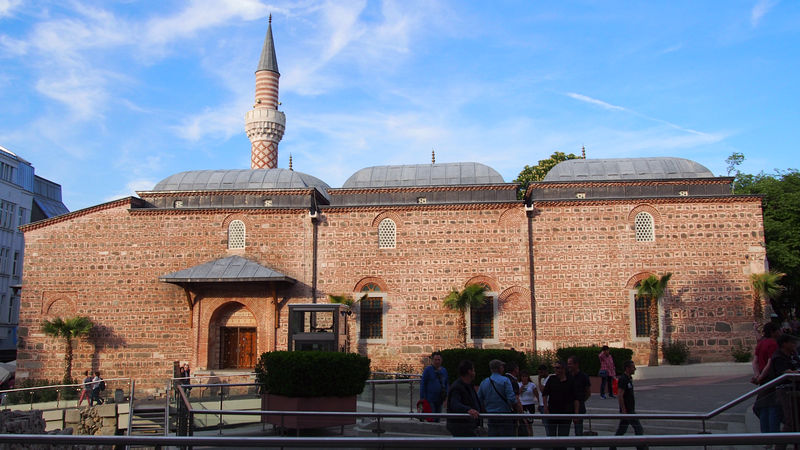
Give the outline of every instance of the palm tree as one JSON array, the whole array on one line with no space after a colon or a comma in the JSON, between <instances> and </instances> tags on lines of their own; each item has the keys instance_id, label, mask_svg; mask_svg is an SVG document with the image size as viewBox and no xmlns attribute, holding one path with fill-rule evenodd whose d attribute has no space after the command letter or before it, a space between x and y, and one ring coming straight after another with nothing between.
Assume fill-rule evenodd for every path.
<instances>
[{"instance_id":1,"label":"palm tree","mask_svg":"<svg viewBox=\"0 0 800 450\"><path fill-rule=\"evenodd\" d=\"M667 284L673 274L668 273L659 278L654 274L641 281L637 289L638 295L648 299L649 303L650 331L650 345L649 366L658 366L658 350L659 328L658 303L665 293Z\"/></svg>"},{"instance_id":2,"label":"palm tree","mask_svg":"<svg viewBox=\"0 0 800 450\"><path fill-rule=\"evenodd\" d=\"M782 273L770 270L770 271L762 273L751 274L750 281L753 292L753 319L755 323L761 322L764 317L764 311L761 300L769 302L776 297L786 288L778 283L786 275Z\"/></svg>"},{"instance_id":3,"label":"palm tree","mask_svg":"<svg viewBox=\"0 0 800 450\"><path fill-rule=\"evenodd\" d=\"M484 305L486 298L485 294L486 290L485 286L477 284L473 284L466 286L462 291L458 291L454 287L451 291L443 300L443 305L447 308L452 310L462 312L459 315L459 331L463 349L466 348L466 313L468 309L475 308L479 308Z\"/></svg>"},{"instance_id":4,"label":"palm tree","mask_svg":"<svg viewBox=\"0 0 800 450\"><path fill-rule=\"evenodd\" d=\"M52 320L44 320L42 324L42 329L45 334L57 338L63 338L65 343L64 370L63 384L69 384L72 382L71 369L72 371L73 350L72 339L87 336L94 325L92 321L87 317L80 316L64 319L57 317Z\"/></svg>"}]
</instances>

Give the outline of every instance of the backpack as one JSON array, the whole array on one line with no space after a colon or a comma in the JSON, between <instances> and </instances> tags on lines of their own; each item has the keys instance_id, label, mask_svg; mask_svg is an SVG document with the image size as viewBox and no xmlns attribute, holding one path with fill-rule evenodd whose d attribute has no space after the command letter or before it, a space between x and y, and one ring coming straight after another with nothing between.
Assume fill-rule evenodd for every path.
<instances>
[{"instance_id":1,"label":"backpack","mask_svg":"<svg viewBox=\"0 0 800 450\"><path fill-rule=\"evenodd\" d=\"M100 391L104 391L106 389L106 385L105 380L101 380L99 385L99 389Z\"/></svg>"}]
</instances>

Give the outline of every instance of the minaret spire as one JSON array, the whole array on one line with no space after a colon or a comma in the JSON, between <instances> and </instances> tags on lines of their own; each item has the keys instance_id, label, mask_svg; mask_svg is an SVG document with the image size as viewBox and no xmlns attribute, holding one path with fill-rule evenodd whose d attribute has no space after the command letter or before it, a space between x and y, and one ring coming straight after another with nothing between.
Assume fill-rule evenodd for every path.
<instances>
[{"instance_id":1,"label":"minaret spire","mask_svg":"<svg viewBox=\"0 0 800 450\"><path fill-rule=\"evenodd\" d=\"M247 112L245 118L246 132L251 142L251 169L276 168L278 160L278 145L283 135L285 128L285 114L278 110L279 76L278 67L271 26L272 18L270 13L268 27L256 73L255 105L253 109Z\"/></svg>"}]
</instances>

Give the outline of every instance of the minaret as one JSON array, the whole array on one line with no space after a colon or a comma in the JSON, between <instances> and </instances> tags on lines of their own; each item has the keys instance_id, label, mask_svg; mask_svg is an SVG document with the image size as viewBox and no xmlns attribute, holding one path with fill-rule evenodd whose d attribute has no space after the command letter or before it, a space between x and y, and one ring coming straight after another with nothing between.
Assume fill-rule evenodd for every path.
<instances>
[{"instance_id":1,"label":"minaret","mask_svg":"<svg viewBox=\"0 0 800 450\"><path fill-rule=\"evenodd\" d=\"M256 83L254 108L246 113L245 120L246 133L251 142L251 169L269 169L277 167L278 157L278 145L283 135L285 128L285 114L278 110L279 75L271 27L271 16L258 67L255 73Z\"/></svg>"}]
</instances>

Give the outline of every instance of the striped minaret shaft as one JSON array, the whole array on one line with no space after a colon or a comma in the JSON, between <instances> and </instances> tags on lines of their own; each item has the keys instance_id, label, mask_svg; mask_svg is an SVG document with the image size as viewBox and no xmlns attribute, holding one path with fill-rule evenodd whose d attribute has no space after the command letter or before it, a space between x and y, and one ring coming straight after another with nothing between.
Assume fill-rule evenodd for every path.
<instances>
[{"instance_id":1,"label":"striped minaret shaft","mask_svg":"<svg viewBox=\"0 0 800 450\"><path fill-rule=\"evenodd\" d=\"M277 167L278 159L278 145L283 135L285 128L285 115L278 108L279 80L280 74L278 69L271 26L271 16L258 67L255 73L256 83L254 108L246 113L245 121L247 135L251 142L251 169L269 169Z\"/></svg>"}]
</instances>

